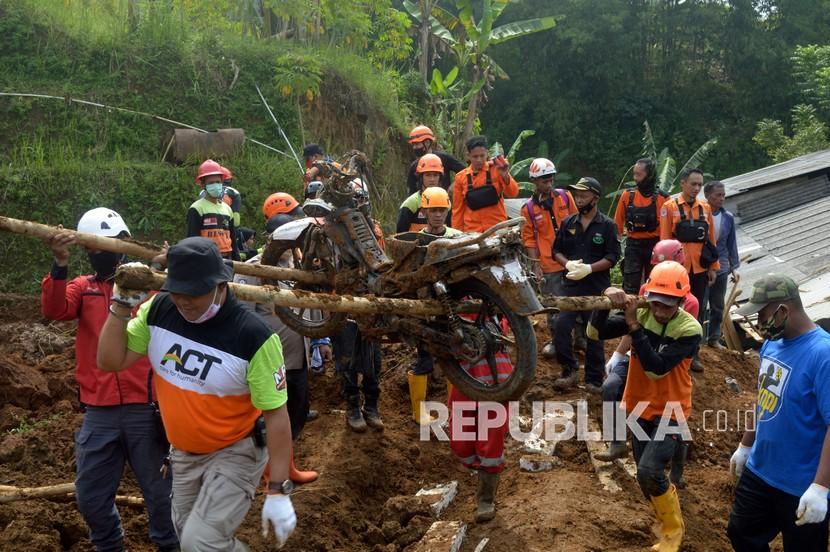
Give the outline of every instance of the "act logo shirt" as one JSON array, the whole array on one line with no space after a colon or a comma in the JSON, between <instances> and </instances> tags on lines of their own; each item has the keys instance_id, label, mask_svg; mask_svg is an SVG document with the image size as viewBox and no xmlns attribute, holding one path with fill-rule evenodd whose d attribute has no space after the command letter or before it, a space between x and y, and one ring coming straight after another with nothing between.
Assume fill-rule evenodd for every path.
<instances>
[{"instance_id":1,"label":"act logo shirt","mask_svg":"<svg viewBox=\"0 0 830 552\"><path fill-rule=\"evenodd\" d=\"M241 305L230 293L216 317L201 324L191 324L181 316L167 293L159 293L141 306L136 317L128 324L128 348L132 351L147 355L156 374L155 382L162 417L169 441L176 448L190 453L205 454L224 448L249 435L262 410L271 410L283 406L287 399L284 361L279 338L261 318Z\"/></svg>"}]
</instances>

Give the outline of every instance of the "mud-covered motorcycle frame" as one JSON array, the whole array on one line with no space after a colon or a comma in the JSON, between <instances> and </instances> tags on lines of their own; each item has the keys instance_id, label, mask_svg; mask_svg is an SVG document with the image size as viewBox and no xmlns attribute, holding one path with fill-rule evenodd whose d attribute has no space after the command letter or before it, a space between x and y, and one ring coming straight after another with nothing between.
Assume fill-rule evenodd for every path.
<instances>
[{"instance_id":1,"label":"mud-covered motorcycle frame","mask_svg":"<svg viewBox=\"0 0 830 552\"><path fill-rule=\"evenodd\" d=\"M317 162L324 184L320 199L306 201L302 208L309 218L291 223L275 231L263 258L265 264L275 264L289 251L293 253L295 267L329 275L330 285L312 286L296 282L295 289L367 296L421 299L438 299L445 308L444 317L418 317L404 313L352 316L365 337L405 342L425 347L442 365L449 379L470 398L480 400L505 400L517 398L531 382L535 373L536 343L529 315L544 311L520 262L522 249L519 231L523 219L505 221L480 234L465 234L456 238L441 238L422 233L402 233L386 240L387 256L374 233L368 204L357 203L351 181L359 175L365 179L366 159L360 152L351 152L342 169L330 163ZM485 385L468 376L461 366L486 358L491 369L494 382L499 382L493 353L512 346L518 358L514 365L514 374L502 384ZM330 313L326 322L313 324L290 309L275 309L288 326L305 335L318 336L331 335L342 327L346 319L344 313ZM505 335L496 322L507 317L512 336ZM468 310L476 304L476 314L462 317L459 311Z\"/></svg>"}]
</instances>

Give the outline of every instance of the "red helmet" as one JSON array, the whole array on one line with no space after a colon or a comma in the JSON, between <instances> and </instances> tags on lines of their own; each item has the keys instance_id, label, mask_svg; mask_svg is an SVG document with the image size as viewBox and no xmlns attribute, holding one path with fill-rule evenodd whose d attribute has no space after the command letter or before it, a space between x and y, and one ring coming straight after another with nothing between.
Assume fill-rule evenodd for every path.
<instances>
[{"instance_id":1,"label":"red helmet","mask_svg":"<svg viewBox=\"0 0 830 552\"><path fill-rule=\"evenodd\" d=\"M300 206L298 202L292 195L282 192L276 192L267 197L263 205L262 210L266 220L277 214L290 214Z\"/></svg>"},{"instance_id":2,"label":"red helmet","mask_svg":"<svg viewBox=\"0 0 830 552\"><path fill-rule=\"evenodd\" d=\"M408 142L411 144L422 142L426 140L430 140L435 141L434 133L429 127L421 125L417 126L410 132Z\"/></svg>"},{"instance_id":3,"label":"red helmet","mask_svg":"<svg viewBox=\"0 0 830 552\"><path fill-rule=\"evenodd\" d=\"M661 262L669 260L675 261L680 264L685 264L685 256L682 243L674 239L660 240L654 247L651 258L651 264L656 265Z\"/></svg>"},{"instance_id":4,"label":"red helmet","mask_svg":"<svg viewBox=\"0 0 830 552\"><path fill-rule=\"evenodd\" d=\"M233 179L233 175L230 169L226 167L222 166L221 165L223 182L228 181Z\"/></svg>"},{"instance_id":5,"label":"red helmet","mask_svg":"<svg viewBox=\"0 0 830 552\"><path fill-rule=\"evenodd\" d=\"M207 159L199 166L195 180L195 183L200 184L203 178L207 176L214 175L223 176L223 167L215 161L211 159Z\"/></svg>"}]
</instances>

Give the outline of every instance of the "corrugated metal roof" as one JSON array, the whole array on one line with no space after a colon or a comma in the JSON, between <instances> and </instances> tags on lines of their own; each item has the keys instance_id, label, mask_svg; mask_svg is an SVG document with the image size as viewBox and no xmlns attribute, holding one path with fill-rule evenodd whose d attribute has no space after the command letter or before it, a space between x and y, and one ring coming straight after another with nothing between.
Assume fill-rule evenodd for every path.
<instances>
[{"instance_id":1,"label":"corrugated metal roof","mask_svg":"<svg viewBox=\"0 0 830 552\"><path fill-rule=\"evenodd\" d=\"M830 168L830 149L804 155L775 165L774 165L722 180L727 196L736 195L757 187L776 182Z\"/></svg>"},{"instance_id":2,"label":"corrugated metal roof","mask_svg":"<svg viewBox=\"0 0 830 552\"><path fill-rule=\"evenodd\" d=\"M790 275L802 288L802 299L809 316L815 320L830 317L830 227L830 197L817 200L737 227L738 250L740 256L751 255L749 261L744 263L739 270L741 277L741 299L748 300L753 282L767 273L774 272Z\"/></svg>"}]
</instances>

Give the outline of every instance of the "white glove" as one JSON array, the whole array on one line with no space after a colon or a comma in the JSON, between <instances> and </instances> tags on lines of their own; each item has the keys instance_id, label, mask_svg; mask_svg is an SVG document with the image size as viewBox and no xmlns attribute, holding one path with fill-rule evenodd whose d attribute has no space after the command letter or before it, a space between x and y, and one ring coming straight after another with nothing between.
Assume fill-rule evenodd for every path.
<instances>
[{"instance_id":1,"label":"white glove","mask_svg":"<svg viewBox=\"0 0 830 552\"><path fill-rule=\"evenodd\" d=\"M605 365L605 372L607 376L613 368L626 359L626 355L618 352L614 351L611 358Z\"/></svg>"},{"instance_id":2,"label":"white glove","mask_svg":"<svg viewBox=\"0 0 830 552\"><path fill-rule=\"evenodd\" d=\"M262 536L267 539L270 526L273 526L278 548L283 546L296 527L296 515L291 501L289 495L275 494L266 496L262 511Z\"/></svg>"},{"instance_id":3,"label":"white glove","mask_svg":"<svg viewBox=\"0 0 830 552\"><path fill-rule=\"evenodd\" d=\"M735 479L740 478L749 456L751 448L740 443L738 447L730 458L730 472Z\"/></svg>"},{"instance_id":4,"label":"white glove","mask_svg":"<svg viewBox=\"0 0 830 552\"><path fill-rule=\"evenodd\" d=\"M796 512L797 518L795 524L799 526L809 523L820 523L826 518L828 503L828 488L815 483L812 483L801 497Z\"/></svg>"},{"instance_id":5,"label":"white glove","mask_svg":"<svg viewBox=\"0 0 830 552\"><path fill-rule=\"evenodd\" d=\"M570 260L566 262L565 268L569 271L574 270L576 266L577 266L582 263L582 259L579 259L575 260Z\"/></svg>"},{"instance_id":6,"label":"white glove","mask_svg":"<svg viewBox=\"0 0 830 552\"><path fill-rule=\"evenodd\" d=\"M565 277L571 280L580 280L584 278L589 275L592 271L591 264L585 264L580 261L570 261L565 265L568 271ZM572 265L569 268L568 265Z\"/></svg>"}]
</instances>

